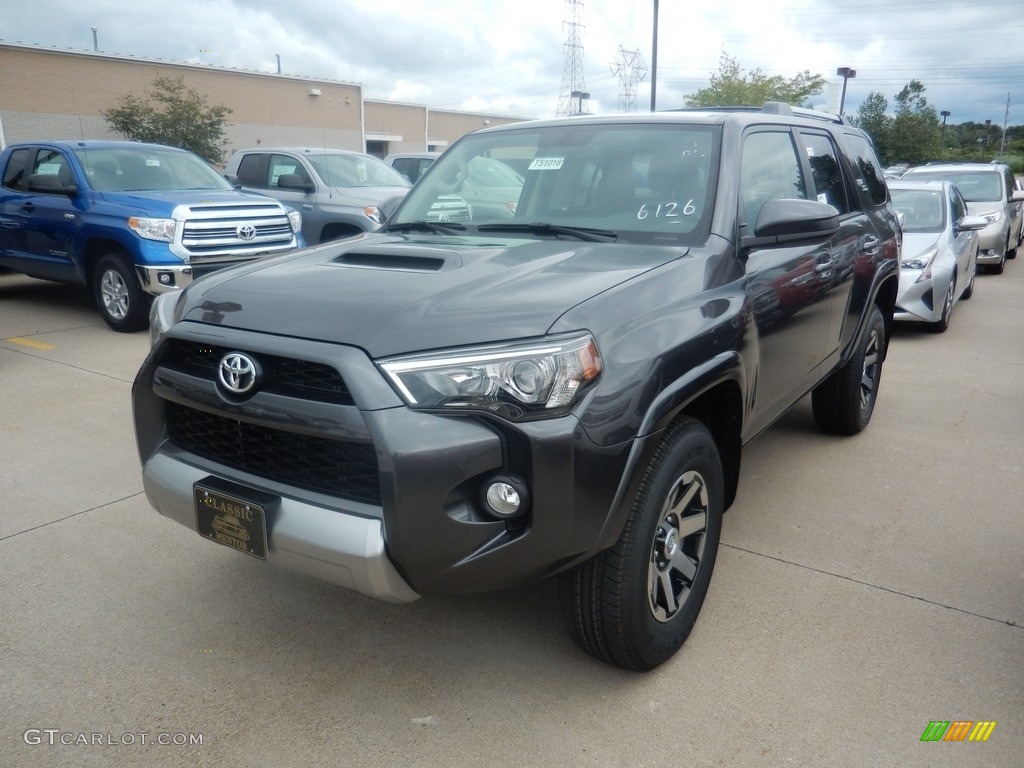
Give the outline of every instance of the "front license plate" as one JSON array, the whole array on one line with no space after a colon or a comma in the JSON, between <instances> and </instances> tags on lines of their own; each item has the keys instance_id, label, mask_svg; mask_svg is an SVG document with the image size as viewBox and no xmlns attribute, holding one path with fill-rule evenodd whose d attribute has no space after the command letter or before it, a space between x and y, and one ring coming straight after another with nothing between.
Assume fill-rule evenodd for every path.
<instances>
[{"instance_id":1,"label":"front license plate","mask_svg":"<svg viewBox=\"0 0 1024 768\"><path fill-rule=\"evenodd\" d=\"M261 559L267 559L266 511L263 506L254 502L222 491L196 484L194 490L197 530L200 535L221 544Z\"/></svg>"}]
</instances>

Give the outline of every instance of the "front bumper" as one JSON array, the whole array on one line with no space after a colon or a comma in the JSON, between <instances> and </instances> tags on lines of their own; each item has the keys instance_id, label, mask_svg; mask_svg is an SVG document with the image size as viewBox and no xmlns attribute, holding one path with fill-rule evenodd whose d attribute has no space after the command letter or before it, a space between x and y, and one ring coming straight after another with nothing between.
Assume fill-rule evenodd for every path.
<instances>
[{"instance_id":1,"label":"front bumper","mask_svg":"<svg viewBox=\"0 0 1024 768\"><path fill-rule=\"evenodd\" d=\"M952 274L951 270L933 269L931 279L916 283L921 274L921 270L902 267L900 276L898 296L893 316L894 320L908 322L938 322L941 317L942 306Z\"/></svg>"},{"instance_id":2,"label":"front bumper","mask_svg":"<svg viewBox=\"0 0 1024 768\"><path fill-rule=\"evenodd\" d=\"M286 356L339 370L352 397L348 403L315 401L264 390L244 402L226 399L206 372L176 363L176 345L192 346L193 353L210 350L209 326L185 322L176 324L141 369L132 390L136 429L147 497L158 511L191 529L197 528L192 491L194 483L213 479L275 498L278 511L268 525L268 562L343 586L377 599L403 603L420 595L491 591L542 578L588 558L599 548L633 441L602 448L591 441L574 416L517 424L462 415L452 416L418 412L405 407L365 352L352 347L252 334L216 326L216 361L227 350L241 350L270 365ZM525 516L510 521L497 519L485 511L481 493L490 479L512 474L528 483L532 503ZM230 443L227 453L211 452L209 446ZM306 466L309 453L316 453L316 466ZM188 413L186 429L177 419ZM258 453L245 453L258 443Z\"/></svg>"},{"instance_id":3,"label":"front bumper","mask_svg":"<svg viewBox=\"0 0 1024 768\"><path fill-rule=\"evenodd\" d=\"M1009 234L1009 223L1004 219L988 225L979 232L979 245L978 264L999 264L1005 256Z\"/></svg>"},{"instance_id":4,"label":"front bumper","mask_svg":"<svg viewBox=\"0 0 1024 768\"><path fill-rule=\"evenodd\" d=\"M313 505L294 498L281 497L275 516L267 557L269 563L338 585L377 599L398 603L410 602L420 597L402 578L386 555L382 521ZM165 516L195 530L196 517L192 493L193 484L209 478L208 472L171 453L158 452L143 466L143 484L151 505Z\"/></svg>"}]
</instances>

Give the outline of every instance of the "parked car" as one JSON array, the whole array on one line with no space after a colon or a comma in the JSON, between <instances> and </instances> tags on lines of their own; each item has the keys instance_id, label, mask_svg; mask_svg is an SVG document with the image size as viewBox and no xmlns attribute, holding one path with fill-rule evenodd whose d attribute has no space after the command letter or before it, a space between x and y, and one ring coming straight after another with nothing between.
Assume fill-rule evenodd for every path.
<instances>
[{"instance_id":1,"label":"parked car","mask_svg":"<svg viewBox=\"0 0 1024 768\"><path fill-rule=\"evenodd\" d=\"M116 331L129 332L145 328L152 296L182 288L197 277L217 269L303 246L300 215L267 196L237 191L215 169L193 153L163 145L105 141L11 143L0 156L0 266L38 278L89 286L105 322Z\"/></svg>"},{"instance_id":2,"label":"parked car","mask_svg":"<svg viewBox=\"0 0 1024 768\"><path fill-rule=\"evenodd\" d=\"M420 153L400 153L387 156L384 161L408 179L411 183L415 183L436 160L442 154L439 152L424 152Z\"/></svg>"},{"instance_id":3,"label":"parked car","mask_svg":"<svg viewBox=\"0 0 1024 768\"><path fill-rule=\"evenodd\" d=\"M301 212L303 217L303 234L307 243L316 244L379 229L381 224L379 205L390 198L404 196L412 184L384 162L370 155L339 149L307 148L274 148L260 147L235 152L224 170L227 176L237 178L244 189L269 195Z\"/></svg>"},{"instance_id":4,"label":"parked car","mask_svg":"<svg viewBox=\"0 0 1024 768\"><path fill-rule=\"evenodd\" d=\"M743 447L810 392L813 415L824 430L851 436L867 427L876 404L898 288L901 233L870 139L842 118L771 103L762 110L684 111L524 122L481 130L459 139L414 185L381 231L207 279L153 306L154 346L133 383L133 408L144 488L156 510L194 531L203 531L216 510L243 507L251 517L249 550L224 539L220 544L387 601L408 602L422 595L488 591L558 575L566 623L577 645L599 659L633 670L652 669L678 651L698 617L714 568L724 512L736 496ZM440 225L427 219L441 199L463 193L475 160L521 162L524 179L509 206L475 209L473 221ZM825 479L842 470L832 458L821 474Z\"/></svg>"},{"instance_id":5,"label":"parked car","mask_svg":"<svg viewBox=\"0 0 1024 768\"><path fill-rule=\"evenodd\" d=\"M904 236L900 287L894 315L895 320L927 323L933 331L940 332L947 330L955 303L961 299L970 299L974 290L979 249L978 232L989 224L984 217L970 215L966 203L956 186L947 181L904 179L891 181L888 185L895 209L902 215Z\"/></svg>"},{"instance_id":6,"label":"parked car","mask_svg":"<svg viewBox=\"0 0 1024 768\"><path fill-rule=\"evenodd\" d=\"M889 179L899 179L908 169L910 164L902 163L891 165L884 169L883 174L884 178Z\"/></svg>"},{"instance_id":7,"label":"parked car","mask_svg":"<svg viewBox=\"0 0 1024 768\"><path fill-rule=\"evenodd\" d=\"M979 163L945 164L939 163L910 168L901 178L911 180L941 179L955 183L966 201L970 214L984 217L989 224L979 233L980 249L978 262L997 274L1003 272L1006 259L1014 258L1019 244L1022 228L1020 203L1024 200L1024 191L1015 190L1015 179L1009 167L1002 164L983 164Z\"/></svg>"}]
</instances>

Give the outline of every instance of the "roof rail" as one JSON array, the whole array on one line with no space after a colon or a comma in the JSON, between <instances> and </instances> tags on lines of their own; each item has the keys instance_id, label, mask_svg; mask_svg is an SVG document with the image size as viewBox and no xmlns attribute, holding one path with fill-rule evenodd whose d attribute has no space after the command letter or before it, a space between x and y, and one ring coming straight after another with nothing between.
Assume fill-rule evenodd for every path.
<instances>
[{"instance_id":1,"label":"roof rail","mask_svg":"<svg viewBox=\"0 0 1024 768\"><path fill-rule=\"evenodd\" d=\"M785 102L769 101L761 107L743 105L739 106L723 106L676 108L659 111L678 112L759 112L784 116L794 116L820 120L826 122L844 125L852 125L845 116L799 107L795 107Z\"/></svg>"}]
</instances>

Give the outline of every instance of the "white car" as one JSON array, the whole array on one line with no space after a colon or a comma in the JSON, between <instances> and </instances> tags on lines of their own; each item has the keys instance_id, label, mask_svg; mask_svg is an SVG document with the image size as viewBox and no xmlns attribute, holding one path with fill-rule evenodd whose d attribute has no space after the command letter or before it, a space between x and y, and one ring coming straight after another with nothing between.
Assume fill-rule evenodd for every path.
<instances>
[{"instance_id":1,"label":"white car","mask_svg":"<svg viewBox=\"0 0 1024 768\"><path fill-rule=\"evenodd\" d=\"M969 215L966 202L955 185L947 181L914 180L906 178L887 181L893 203L902 220L904 236L900 281L894 320L926 323L935 332L943 332L948 328L954 305L960 299L969 299L973 292L980 246L978 232L989 224L984 217Z\"/></svg>"}]
</instances>

